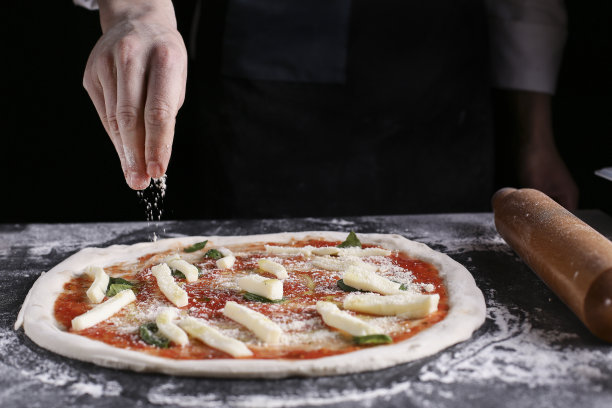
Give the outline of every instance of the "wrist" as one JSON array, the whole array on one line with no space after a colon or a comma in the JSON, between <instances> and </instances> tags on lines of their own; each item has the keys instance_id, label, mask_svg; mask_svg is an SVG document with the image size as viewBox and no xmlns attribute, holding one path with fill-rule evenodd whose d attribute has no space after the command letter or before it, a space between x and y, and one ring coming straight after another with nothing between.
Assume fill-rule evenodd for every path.
<instances>
[{"instance_id":1,"label":"wrist","mask_svg":"<svg viewBox=\"0 0 612 408\"><path fill-rule=\"evenodd\" d=\"M176 20L173 5L171 0L98 0L100 15L100 23L102 28L102 32L105 33L112 27L122 22L131 21L148 21L168 25L176 29Z\"/></svg>"},{"instance_id":2,"label":"wrist","mask_svg":"<svg viewBox=\"0 0 612 408\"><path fill-rule=\"evenodd\" d=\"M506 105L510 114L511 121L510 123L516 135L519 146L529 149L548 149L554 145L554 140L552 126L551 99L551 95L537 92L523 91L506 91Z\"/></svg>"}]
</instances>

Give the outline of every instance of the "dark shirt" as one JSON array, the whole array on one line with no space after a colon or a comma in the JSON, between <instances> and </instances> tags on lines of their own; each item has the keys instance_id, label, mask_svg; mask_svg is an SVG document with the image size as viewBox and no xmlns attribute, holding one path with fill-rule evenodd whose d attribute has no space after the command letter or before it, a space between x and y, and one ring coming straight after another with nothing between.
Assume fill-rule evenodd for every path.
<instances>
[{"instance_id":1,"label":"dark shirt","mask_svg":"<svg viewBox=\"0 0 612 408\"><path fill-rule=\"evenodd\" d=\"M478 0L439 0L424 2L397 0L343 0L302 2L230 0L222 5L204 2L196 63L190 68L198 73L200 134L195 135L193 154L209 180L196 198L201 208L212 216L261 217L488 211L493 185L493 148L488 100L487 33L483 3Z\"/></svg>"}]
</instances>

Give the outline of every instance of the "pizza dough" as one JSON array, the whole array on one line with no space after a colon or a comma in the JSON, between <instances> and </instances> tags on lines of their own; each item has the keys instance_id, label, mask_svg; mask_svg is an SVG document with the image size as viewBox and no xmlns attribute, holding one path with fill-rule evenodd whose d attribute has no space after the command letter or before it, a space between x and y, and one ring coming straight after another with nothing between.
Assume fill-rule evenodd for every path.
<instances>
[{"instance_id":1,"label":"pizza dough","mask_svg":"<svg viewBox=\"0 0 612 408\"><path fill-rule=\"evenodd\" d=\"M169 239L126 246L116 245L106 248L86 248L73 255L40 277L27 295L15 325L16 330L23 325L26 334L40 346L62 355L108 367L182 375L219 377L276 378L290 376L310 376L333 375L380 369L425 357L469 338L485 320L485 304L483 295L476 285L472 276L464 267L446 255L435 251L423 244L411 241L399 235L377 234L358 234L362 243L377 245L387 249L396 250L434 265L443 279L448 294L449 312L443 320L407 339L390 345L364 348L357 351L326 357L300 360L278 359L235 359L179 360L159 357L136 351L114 347L108 344L62 330L56 321L54 314L54 305L57 298L62 292L65 283L91 265L105 266L121 262L129 262L145 255L184 247L207 239L219 248L256 242L288 243L293 240L320 239L343 241L346 237L346 232L301 232L229 237L189 237Z\"/></svg>"}]
</instances>

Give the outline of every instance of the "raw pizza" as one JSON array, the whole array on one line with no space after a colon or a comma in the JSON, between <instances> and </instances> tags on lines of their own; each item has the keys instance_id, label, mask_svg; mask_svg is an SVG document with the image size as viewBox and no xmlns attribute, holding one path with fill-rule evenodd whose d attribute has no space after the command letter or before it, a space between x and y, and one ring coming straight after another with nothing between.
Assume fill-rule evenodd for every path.
<instances>
[{"instance_id":1,"label":"raw pizza","mask_svg":"<svg viewBox=\"0 0 612 408\"><path fill-rule=\"evenodd\" d=\"M303 232L229 237L183 237L133 245L83 249L41 276L28 294L16 323L36 344L59 354L104 366L181 375L229 377L269 377L330 375L379 369L430 355L467 338L483 323L485 316L484 298L468 271L449 257L399 235L328 232Z\"/></svg>"}]
</instances>

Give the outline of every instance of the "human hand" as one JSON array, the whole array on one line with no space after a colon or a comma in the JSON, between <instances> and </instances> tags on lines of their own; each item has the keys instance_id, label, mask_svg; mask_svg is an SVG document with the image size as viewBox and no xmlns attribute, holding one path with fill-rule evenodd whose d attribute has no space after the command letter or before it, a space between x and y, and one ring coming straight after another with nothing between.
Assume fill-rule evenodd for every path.
<instances>
[{"instance_id":1,"label":"human hand","mask_svg":"<svg viewBox=\"0 0 612 408\"><path fill-rule=\"evenodd\" d=\"M516 173L520 187L527 187L537 189L548 195L569 210L576 210L578 203L578 189L567 167L556 148L552 123L552 106L551 95L537 92L513 90L499 90L494 93L497 111L498 130L503 137L497 141L508 149L506 154L512 158L508 164Z\"/></svg>"},{"instance_id":2,"label":"human hand","mask_svg":"<svg viewBox=\"0 0 612 408\"><path fill-rule=\"evenodd\" d=\"M117 152L126 181L132 189L141 190L148 186L151 177L157 178L165 174L170 159L176 114L184 102L187 72L187 53L181 36L177 30L174 10L170 0L99 0L100 16L103 34L92 50L86 66L83 83Z\"/></svg>"}]
</instances>

